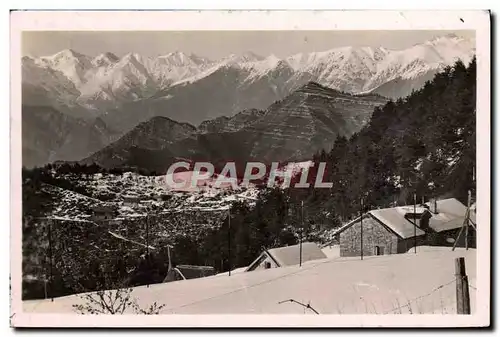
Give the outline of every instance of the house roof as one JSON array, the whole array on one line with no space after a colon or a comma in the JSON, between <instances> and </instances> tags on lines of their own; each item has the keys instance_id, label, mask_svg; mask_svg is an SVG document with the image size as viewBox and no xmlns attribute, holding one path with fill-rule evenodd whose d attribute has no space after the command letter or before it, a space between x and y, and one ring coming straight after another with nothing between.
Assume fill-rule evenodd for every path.
<instances>
[{"instance_id":1,"label":"house roof","mask_svg":"<svg viewBox=\"0 0 500 337\"><path fill-rule=\"evenodd\" d=\"M343 225L333 232L332 236L334 236L342 232L353 224L357 222L360 218L361 217L358 217ZM322 247L329 245L333 240L323 245Z\"/></svg>"},{"instance_id":2,"label":"house roof","mask_svg":"<svg viewBox=\"0 0 500 337\"><path fill-rule=\"evenodd\" d=\"M214 267L212 266L206 266L188 265L177 265L177 268L180 269L201 270L206 271L210 271L214 270Z\"/></svg>"},{"instance_id":3,"label":"house roof","mask_svg":"<svg viewBox=\"0 0 500 337\"><path fill-rule=\"evenodd\" d=\"M215 274L215 270L213 267L209 266L203 266L183 265L179 265L174 268L184 279L189 279L209 276Z\"/></svg>"},{"instance_id":4,"label":"house roof","mask_svg":"<svg viewBox=\"0 0 500 337\"><path fill-rule=\"evenodd\" d=\"M425 232L416 226L409 220L405 216L406 212L410 212L413 213L413 208L406 206L402 206L400 207L372 210L368 212L369 214L389 228L402 238L404 239L416 236L420 236L425 234Z\"/></svg>"},{"instance_id":5,"label":"house roof","mask_svg":"<svg viewBox=\"0 0 500 337\"><path fill-rule=\"evenodd\" d=\"M267 251L277 263L281 266L285 266L298 265L300 262L300 244L276 248L268 250ZM316 243L310 242L302 242L302 262L319 259L323 259L327 257L321 250Z\"/></svg>"},{"instance_id":6,"label":"house roof","mask_svg":"<svg viewBox=\"0 0 500 337\"><path fill-rule=\"evenodd\" d=\"M300 259L300 244L266 250L260 254L258 258L251 263L246 270L251 271L255 265L261 261L264 255L268 255L279 267L299 265L300 261L304 262L314 260L327 258L327 257L316 243L308 242L302 242L302 259Z\"/></svg>"},{"instance_id":7,"label":"house roof","mask_svg":"<svg viewBox=\"0 0 500 337\"><path fill-rule=\"evenodd\" d=\"M437 232L438 232L460 228L463 224L467 208L467 207L455 198L437 200L437 214L432 213L432 216L429 220L429 226ZM476 217L475 212L470 212L470 217L473 222L476 223Z\"/></svg>"}]
</instances>

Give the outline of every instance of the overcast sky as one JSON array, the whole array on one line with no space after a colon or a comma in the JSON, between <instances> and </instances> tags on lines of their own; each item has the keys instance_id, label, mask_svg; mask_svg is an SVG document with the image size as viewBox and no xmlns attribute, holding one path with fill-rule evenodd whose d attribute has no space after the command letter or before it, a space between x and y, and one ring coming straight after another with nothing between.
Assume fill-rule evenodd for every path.
<instances>
[{"instance_id":1,"label":"overcast sky","mask_svg":"<svg viewBox=\"0 0 500 337\"><path fill-rule=\"evenodd\" d=\"M181 51L215 59L220 58L232 53L240 54L246 51L250 51L263 56L274 54L279 57L283 57L302 52L322 51L343 46L381 46L391 49L403 49L430 39L434 37L454 33L462 37L474 38L474 31L259 31L208 31L116 32L69 32L56 31L52 32L23 32L22 51L23 55L42 56L53 54L64 49L71 49L90 56L96 56L104 52L111 52L119 56L132 52L147 56L156 56L175 51Z\"/></svg>"}]
</instances>

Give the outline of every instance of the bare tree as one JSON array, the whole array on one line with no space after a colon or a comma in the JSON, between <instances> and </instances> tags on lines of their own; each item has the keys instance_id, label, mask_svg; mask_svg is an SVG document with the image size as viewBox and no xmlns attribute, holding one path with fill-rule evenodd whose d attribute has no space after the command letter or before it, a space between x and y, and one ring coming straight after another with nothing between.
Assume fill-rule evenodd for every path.
<instances>
[{"instance_id":1,"label":"bare tree","mask_svg":"<svg viewBox=\"0 0 500 337\"><path fill-rule=\"evenodd\" d=\"M166 304L159 304L155 301L151 306L142 309L138 304L136 299L132 297L133 288L121 288L123 289L109 290L101 290L96 292L83 294L79 296L86 302L83 304L73 305L73 309L78 313L83 314L110 314L114 315L124 314L127 309L131 309L135 313L149 315L159 314Z\"/></svg>"}]
</instances>

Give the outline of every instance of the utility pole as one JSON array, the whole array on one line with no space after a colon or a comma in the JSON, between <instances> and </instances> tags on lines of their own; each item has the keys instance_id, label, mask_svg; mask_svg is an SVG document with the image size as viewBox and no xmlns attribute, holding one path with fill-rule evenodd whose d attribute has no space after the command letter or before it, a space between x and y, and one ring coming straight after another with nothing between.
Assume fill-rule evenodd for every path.
<instances>
[{"instance_id":1,"label":"utility pole","mask_svg":"<svg viewBox=\"0 0 500 337\"><path fill-rule=\"evenodd\" d=\"M50 259L49 268L49 274L50 272L49 280L50 284L49 286L51 298L52 303L54 301L53 296L53 269L52 265L53 261L52 252L52 244L51 233L52 221L53 220L49 219L48 224L49 224L48 231L49 255L49 261Z\"/></svg>"},{"instance_id":2,"label":"utility pole","mask_svg":"<svg viewBox=\"0 0 500 337\"><path fill-rule=\"evenodd\" d=\"M363 259L363 223L363 198L361 198L361 207L360 214L361 212L360 225L360 231L361 247L360 256L362 261Z\"/></svg>"},{"instance_id":3,"label":"utility pole","mask_svg":"<svg viewBox=\"0 0 500 337\"><path fill-rule=\"evenodd\" d=\"M150 271L150 266L149 247L149 215L150 214L146 215L146 242L147 250L146 261L146 265L148 269L148 274L151 270ZM147 288L149 288L149 282L147 285Z\"/></svg>"},{"instance_id":4,"label":"utility pole","mask_svg":"<svg viewBox=\"0 0 500 337\"><path fill-rule=\"evenodd\" d=\"M414 195L414 249L415 255L417 252L417 244L416 227L416 204L417 196L415 192Z\"/></svg>"},{"instance_id":5,"label":"utility pole","mask_svg":"<svg viewBox=\"0 0 500 337\"><path fill-rule=\"evenodd\" d=\"M231 220L230 222L231 216L231 211L230 213L231 207L231 203L228 208L228 259L229 271L228 275L231 276L231 237L230 233L231 227Z\"/></svg>"},{"instance_id":6,"label":"utility pole","mask_svg":"<svg viewBox=\"0 0 500 337\"><path fill-rule=\"evenodd\" d=\"M302 199L301 204L301 226L299 240L299 266L301 266L302 262L302 238L304 227L304 216L303 209L304 203Z\"/></svg>"}]
</instances>

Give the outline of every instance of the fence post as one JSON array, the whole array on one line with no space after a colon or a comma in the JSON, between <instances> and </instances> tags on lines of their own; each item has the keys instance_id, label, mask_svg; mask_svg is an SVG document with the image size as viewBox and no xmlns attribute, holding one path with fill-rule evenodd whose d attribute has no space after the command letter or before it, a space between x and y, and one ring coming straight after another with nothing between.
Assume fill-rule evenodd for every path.
<instances>
[{"instance_id":1,"label":"fence post","mask_svg":"<svg viewBox=\"0 0 500 337\"><path fill-rule=\"evenodd\" d=\"M456 289L457 314L470 314L470 304L469 289L468 278L466 274L465 263L464 257L460 257L455 259L455 267Z\"/></svg>"}]
</instances>

